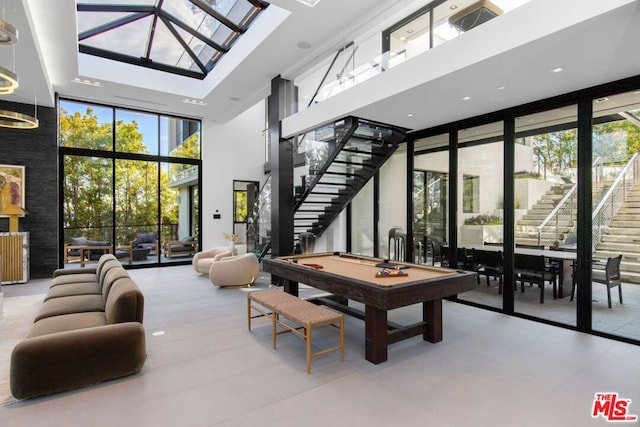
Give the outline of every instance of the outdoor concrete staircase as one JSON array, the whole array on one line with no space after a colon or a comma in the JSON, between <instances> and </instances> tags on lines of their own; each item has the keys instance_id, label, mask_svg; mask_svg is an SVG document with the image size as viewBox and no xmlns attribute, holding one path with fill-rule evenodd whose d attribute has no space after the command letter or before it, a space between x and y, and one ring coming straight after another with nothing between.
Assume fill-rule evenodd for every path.
<instances>
[{"instance_id":1,"label":"outdoor concrete staircase","mask_svg":"<svg viewBox=\"0 0 640 427\"><path fill-rule=\"evenodd\" d=\"M640 184L636 184L627 193L625 202L621 206L611 222L603 231L601 242L596 244L596 249L594 253L594 259L605 259L622 254L621 275L623 282L640 283Z\"/></svg>"},{"instance_id":2,"label":"outdoor concrete staircase","mask_svg":"<svg viewBox=\"0 0 640 427\"><path fill-rule=\"evenodd\" d=\"M551 187L527 212L516 224L515 231L515 240L516 244L529 245L536 245L543 244L547 240L555 241L557 235L557 240L561 242L565 239L567 234L571 231L575 223L575 217L561 216L557 224L557 230L555 221L543 229L542 236L543 242L539 243L538 228L575 184L557 184Z\"/></svg>"}]
</instances>

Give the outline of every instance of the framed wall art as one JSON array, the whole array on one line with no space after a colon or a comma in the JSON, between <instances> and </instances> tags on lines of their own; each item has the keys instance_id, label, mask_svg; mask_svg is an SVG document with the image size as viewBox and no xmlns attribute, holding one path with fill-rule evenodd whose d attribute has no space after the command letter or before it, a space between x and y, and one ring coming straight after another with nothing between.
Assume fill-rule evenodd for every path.
<instances>
[{"instance_id":1,"label":"framed wall art","mask_svg":"<svg viewBox=\"0 0 640 427\"><path fill-rule=\"evenodd\" d=\"M25 167L18 165L8 165L0 164L0 212L11 204L15 204L26 210L25 203Z\"/></svg>"}]
</instances>

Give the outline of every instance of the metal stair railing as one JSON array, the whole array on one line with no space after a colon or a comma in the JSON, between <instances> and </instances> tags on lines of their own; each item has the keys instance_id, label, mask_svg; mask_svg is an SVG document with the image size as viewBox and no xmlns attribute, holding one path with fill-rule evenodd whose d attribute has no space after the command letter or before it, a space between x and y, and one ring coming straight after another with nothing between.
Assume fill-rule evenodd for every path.
<instances>
[{"instance_id":1,"label":"metal stair railing","mask_svg":"<svg viewBox=\"0 0 640 427\"><path fill-rule=\"evenodd\" d=\"M562 235L566 234L567 231L562 231L561 225L562 219L570 223L574 220L577 209L577 184L574 184L573 186L538 227L537 234L538 245L549 246L556 245L560 243ZM552 233L552 237L548 236Z\"/></svg>"},{"instance_id":2,"label":"metal stair railing","mask_svg":"<svg viewBox=\"0 0 640 427\"><path fill-rule=\"evenodd\" d=\"M635 153L611 186L603 198L594 210L592 216L592 245L594 251L597 244L601 242L603 231L613 220L616 214L626 199L628 192L634 184L638 182L639 164L639 158L638 153Z\"/></svg>"},{"instance_id":3,"label":"metal stair railing","mask_svg":"<svg viewBox=\"0 0 640 427\"><path fill-rule=\"evenodd\" d=\"M538 245L553 246L560 244L564 237L571 227L561 227L562 221L572 225L575 220L577 209L577 184L576 182L538 227L537 232L537 237ZM592 168L593 172L592 179L594 187L601 185L604 180L604 162L602 158L598 156L592 164Z\"/></svg>"}]
</instances>

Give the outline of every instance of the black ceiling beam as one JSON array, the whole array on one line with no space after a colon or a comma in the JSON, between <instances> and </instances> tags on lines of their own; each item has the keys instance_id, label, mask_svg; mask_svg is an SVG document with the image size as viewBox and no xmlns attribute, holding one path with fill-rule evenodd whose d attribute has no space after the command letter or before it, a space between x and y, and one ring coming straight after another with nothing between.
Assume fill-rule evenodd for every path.
<instances>
[{"instance_id":1,"label":"black ceiling beam","mask_svg":"<svg viewBox=\"0 0 640 427\"><path fill-rule=\"evenodd\" d=\"M178 26L193 36L200 40L204 43L217 50L220 52L224 53L228 52L229 48L220 45L214 42L209 38L200 33L185 23L163 10L160 11L160 16L165 18L172 23Z\"/></svg>"},{"instance_id":2,"label":"black ceiling beam","mask_svg":"<svg viewBox=\"0 0 640 427\"><path fill-rule=\"evenodd\" d=\"M265 9L269 4L260 0L246 0L250 3L257 8L261 9Z\"/></svg>"},{"instance_id":3,"label":"black ceiling beam","mask_svg":"<svg viewBox=\"0 0 640 427\"><path fill-rule=\"evenodd\" d=\"M149 13L154 13L157 7L153 5L130 5L108 4L77 4L77 12L111 12L134 13L142 12Z\"/></svg>"},{"instance_id":4,"label":"black ceiling beam","mask_svg":"<svg viewBox=\"0 0 640 427\"><path fill-rule=\"evenodd\" d=\"M234 23L226 17L218 12L207 4L201 0L187 0L190 2L200 8L207 13L224 25L233 31L237 33L244 34L245 30Z\"/></svg>"},{"instance_id":5,"label":"black ceiling beam","mask_svg":"<svg viewBox=\"0 0 640 427\"><path fill-rule=\"evenodd\" d=\"M160 14L160 18L165 25L181 45L183 48L205 75L206 75L208 71L205 66L202 62L176 30L168 19L164 16Z\"/></svg>"},{"instance_id":6,"label":"black ceiling beam","mask_svg":"<svg viewBox=\"0 0 640 427\"><path fill-rule=\"evenodd\" d=\"M135 57L114 52L81 44L79 44L79 52L82 53L102 57L108 59L145 67L157 70L171 73L201 80L205 78L206 74L169 65L155 62L149 59Z\"/></svg>"},{"instance_id":7,"label":"black ceiling beam","mask_svg":"<svg viewBox=\"0 0 640 427\"><path fill-rule=\"evenodd\" d=\"M81 41L86 39L103 33L128 24L139 20L144 18L148 16L152 13L146 12L138 12L107 23L83 32L78 35L78 40Z\"/></svg>"}]
</instances>

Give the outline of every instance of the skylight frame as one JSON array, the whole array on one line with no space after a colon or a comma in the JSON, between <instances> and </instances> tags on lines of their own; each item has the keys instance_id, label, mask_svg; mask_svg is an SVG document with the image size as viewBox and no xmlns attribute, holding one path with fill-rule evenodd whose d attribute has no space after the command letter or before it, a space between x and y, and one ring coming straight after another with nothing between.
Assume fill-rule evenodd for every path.
<instances>
[{"instance_id":1,"label":"skylight frame","mask_svg":"<svg viewBox=\"0 0 640 427\"><path fill-rule=\"evenodd\" d=\"M139 4L77 3L78 20L81 13L119 13L123 16L86 29L78 34L78 51L81 53L192 78L202 80L211 72L217 63L231 48L236 41L246 32L253 22L270 4L261 0L236 0L229 10L229 15L240 2L250 7L238 24L220 13L203 0L185 0L218 25L209 37L167 11L163 7L165 0L158 0L153 4L145 5ZM138 57L102 47L93 46L87 42L93 37L100 36L148 17L152 17L152 23L149 27L145 46L141 51L145 52L143 56ZM182 58L186 54L192 66L188 68L177 65L182 59L178 60L175 65L154 61L153 48L155 40L155 33L158 25L164 25L175 39L175 47L180 46L183 51L178 57ZM218 30L223 28L229 33L222 44L213 40ZM189 44L195 40L203 47L198 53ZM186 33L190 38L185 39L180 31ZM198 54L205 51L209 52L205 57Z\"/></svg>"}]
</instances>

